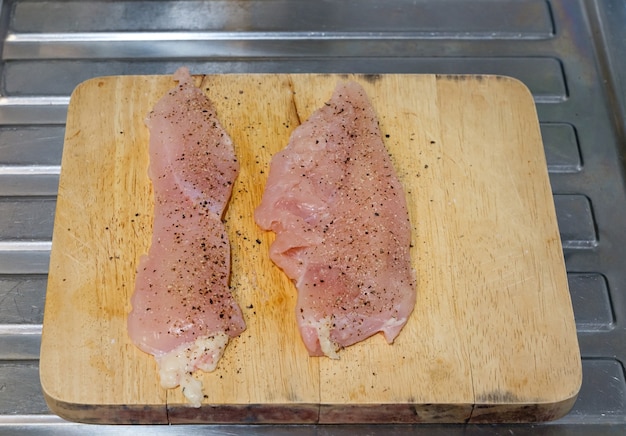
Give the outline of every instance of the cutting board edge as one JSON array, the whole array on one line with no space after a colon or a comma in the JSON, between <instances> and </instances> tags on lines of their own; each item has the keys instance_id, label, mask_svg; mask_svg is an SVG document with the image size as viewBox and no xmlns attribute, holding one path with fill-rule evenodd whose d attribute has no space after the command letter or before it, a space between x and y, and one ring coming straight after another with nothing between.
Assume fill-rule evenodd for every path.
<instances>
[{"instance_id":1,"label":"cutting board edge","mask_svg":"<svg viewBox=\"0 0 626 436\"><path fill-rule=\"evenodd\" d=\"M512 404L478 404L474 405L471 416L468 422L477 424L486 423L515 423L550 422L561 418L567 415L572 409L578 397L578 391L574 395L557 402L546 403Z\"/></svg>"},{"instance_id":2,"label":"cutting board edge","mask_svg":"<svg viewBox=\"0 0 626 436\"><path fill-rule=\"evenodd\" d=\"M377 77L388 75L408 77L422 76L423 77L432 77L437 80L444 79L461 80L465 78L471 78L479 80L487 79L502 80L508 81L524 89L530 100L534 102L534 98L531 91L526 84L516 77L500 74L474 74L470 73L464 74L418 73L392 73L388 74L384 73L306 73L302 72L294 73L266 73L262 72L240 73L191 73L196 80L201 80L207 77L230 76L251 76L255 77L272 76L298 77L309 76L313 77L320 76L334 76L345 79L354 78L361 78L367 80L376 80ZM89 78L78 83L74 88L70 94L70 101L79 88L90 86L91 82L98 82L112 80L123 78L131 80L136 79L140 79L148 81L154 78L170 78L172 83L176 83L171 74L130 74L126 75L104 75Z\"/></svg>"},{"instance_id":3,"label":"cutting board edge","mask_svg":"<svg viewBox=\"0 0 626 436\"><path fill-rule=\"evenodd\" d=\"M80 423L93 424L269 424L406 424L428 423L441 424L476 423L522 423L549 422L563 417L571 410L578 395L555 403L521 404L437 404L433 403L419 404L377 404L365 405L303 404L239 404L221 405L203 404L199 409L183 405L93 405L64 402L52 397L44 389L44 397L52 412L64 419Z\"/></svg>"},{"instance_id":4,"label":"cutting board edge","mask_svg":"<svg viewBox=\"0 0 626 436\"><path fill-rule=\"evenodd\" d=\"M42 390L45 401L52 412L62 418L69 421L90 424L168 424L167 415L167 408L165 404L161 405L124 405L98 404L94 405L90 404L74 403L60 400L48 393L42 379Z\"/></svg>"}]
</instances>

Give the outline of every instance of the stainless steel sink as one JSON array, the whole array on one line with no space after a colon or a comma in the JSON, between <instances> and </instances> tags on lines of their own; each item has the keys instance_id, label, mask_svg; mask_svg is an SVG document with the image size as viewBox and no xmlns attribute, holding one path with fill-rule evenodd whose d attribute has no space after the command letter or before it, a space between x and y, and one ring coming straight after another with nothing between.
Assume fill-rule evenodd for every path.
<instances>
[{"instance_id":1,"label":"stainless steel sink","mask_svg":"<svg viewBox=\"0 0 626 436\"><path fill-rule=\"evenodd\" d=\"M103 434L186 434L194 430L207 434L383 434L625 434L626 428L626 190L624 175L626 160L626 0L369 0L321 1L255 0L249 1L1 1L0 126L0 434L83 434L91 431ZM516 77L526 84L534 96L542 130L567 267L583 363L583 386L572 412L556 422L530 425L384 426L274 426L235 425L164 427L89 426L65 422L48 411L39 386L38 361L48 264L67 107L72 89L82 81L95 76L125 74L169 74L184 63L195 73L290 72L419 73L455 74L460 73L500 74Z\"/></svg>"}]
</instances>

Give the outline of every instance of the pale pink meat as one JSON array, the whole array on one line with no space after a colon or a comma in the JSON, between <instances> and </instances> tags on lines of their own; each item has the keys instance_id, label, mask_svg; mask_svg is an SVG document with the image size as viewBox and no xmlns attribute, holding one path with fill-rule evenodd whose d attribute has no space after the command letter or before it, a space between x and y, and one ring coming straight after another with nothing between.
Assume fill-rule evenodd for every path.
<instances>
[{"instance_id":1,"label":"pale pink meat","mask_svg":"<svg viewBox=\"0 0 626 436\"><path fill-rule=\"evenodd\" d=\"M200 89L196 87L187 69L182 67L173 75L179 84L160 100L146 119L150 134L149 152L150 156L149 174L152 181L155 199L153 233L149 252L139 260L134 294L131 299L132 310L128 318L128 335L140 349L155 356L164 377L161 359L175 350L191 350L198 340L212 340L217 337L223 337L225 341L240 334L246 328L241 311L229 289L230 263L230 245L227 233L221 218L231 193L239 168L231 139L219 123L213 106ZM185 371L190 372L196 369L213 370L226 344L221 344L213 349L207 349L193 358L186 356ZM178 385L177 379L167 384Z\"/></svg>"},{"instance_id":2,"label":"pale pink meat","mask_svg":"<svg viewBox=\"0 0 626 436\"><path fill-rule=\"evenodd\" d=\"M221 125L211 102L200 89L195 86L193 80L186 68L181 68L174 75L174 79L178 81L178 86L169 91L167 95L160 99L146 119L146 123L150 131L150 161L149 174L152 179L156 196L166 201L170 198L178 199L180 192L194 203L203 205L210 211L221 216L231 195L233 183L237 176L239 168L231 139Z\"/></svg>"},{"instance_id":3,"label":"pale pink meat","mask_svg":"<svg viewBox=\"0 0 626 436\"><path fill-rule=\"evenodd\" d=\"M261 203L255 211L255 219L260 228L275 231L276 238L270 249L270 257L295 282L298 292L296 315L303 341L312 356L326 355L337 359L337 351L379 332L391 343L405 324L414 307L416 296L416 281L409 254L411 230L405 194L381 137L376 114L363 88L355 82L339 83L331 99L293 132L287 147L272 158L269 175Z\"/></svg>"}]
</instances>

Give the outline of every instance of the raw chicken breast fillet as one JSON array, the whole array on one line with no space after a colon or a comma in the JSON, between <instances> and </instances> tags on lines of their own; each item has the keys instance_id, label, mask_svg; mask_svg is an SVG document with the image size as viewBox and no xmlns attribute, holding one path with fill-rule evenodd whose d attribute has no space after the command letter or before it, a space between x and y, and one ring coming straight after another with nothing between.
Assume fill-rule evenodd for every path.
<instances>
[{"instance_id":1,"label":"raw chicken breast fillet","mask_svg":"<svg viewBox=\"0 0 626 436\"><path fill-rule=\"evenodd\" d=\"M287 147L272 158L269 175L261 203L255 211L255 220L261 228L274 231L277 236L270 249L270 257L294 281L298 291L296 315L301 335L310 355L337 358L339 349L359 342L378 332L382 332L389 343L398 335L413 309L416 297L416 281L410 258L410 224L405 195L381 137L376 114L363 88L355 82L338 83L331 99L293 132Z\"/></svg>"},{"instance_id":2,"label":"raw chicken breast fillet","mask_svg":"<svg viewBox=\"0 0 626 436\"><path fill-rule=\"evenodd\" d=\"M230 338L239 335L245 328L241 310L229 291L230 261L230 245L227 233L221 218L231 193L239 168L231 139L221 126L211 103L199 88L195 87L188 70L182 67L173 75L179 84L159 101L147 118L146 123L150 131L150 159L149 174L153 184L155 198L153 232L150 250L139 262L134 293L131 299L132 309L128 319L128 334L140 349L155 356L158 362L162 387L171 388L181 385L185 395L194 406L199 406L202 398L201 383L189 375L196 369L214 370Z\"/></svg>"}]
</instances>

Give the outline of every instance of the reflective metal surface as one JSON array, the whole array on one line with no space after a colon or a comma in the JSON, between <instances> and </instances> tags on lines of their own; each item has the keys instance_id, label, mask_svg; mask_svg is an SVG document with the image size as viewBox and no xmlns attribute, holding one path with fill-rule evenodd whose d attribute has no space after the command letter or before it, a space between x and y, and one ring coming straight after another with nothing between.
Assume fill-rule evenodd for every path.
<instances>
[{"instance_id":1,"label":"reflective metal surface","mask_svg":"<svg viewBox=\"0 0 626 436\"><path fill-rule=\"evenodd\" d=\"M329 0L317 1L260 0L252 1L9 1L1 2L0 125L0 434L83 434L89 431L104 434L186 434L192 431L204 434L387 435L414 434L624 434L626 430L626 383L623 364L626 360L626 193L624 177L626 150L626 2L622 0L389 0ZM537 104L566 260L583 362L583 387L572 412L557 422L537 425L471 426L265 426L109 427L68 423L49 413L39 386L38 359L49 255L67 106L72 89L81 81L95 76L125 74L169 74L184 63L195 73L264 72L455 73L503 74L519 78L530 88Z\"/></svg>"}]
</instances>

